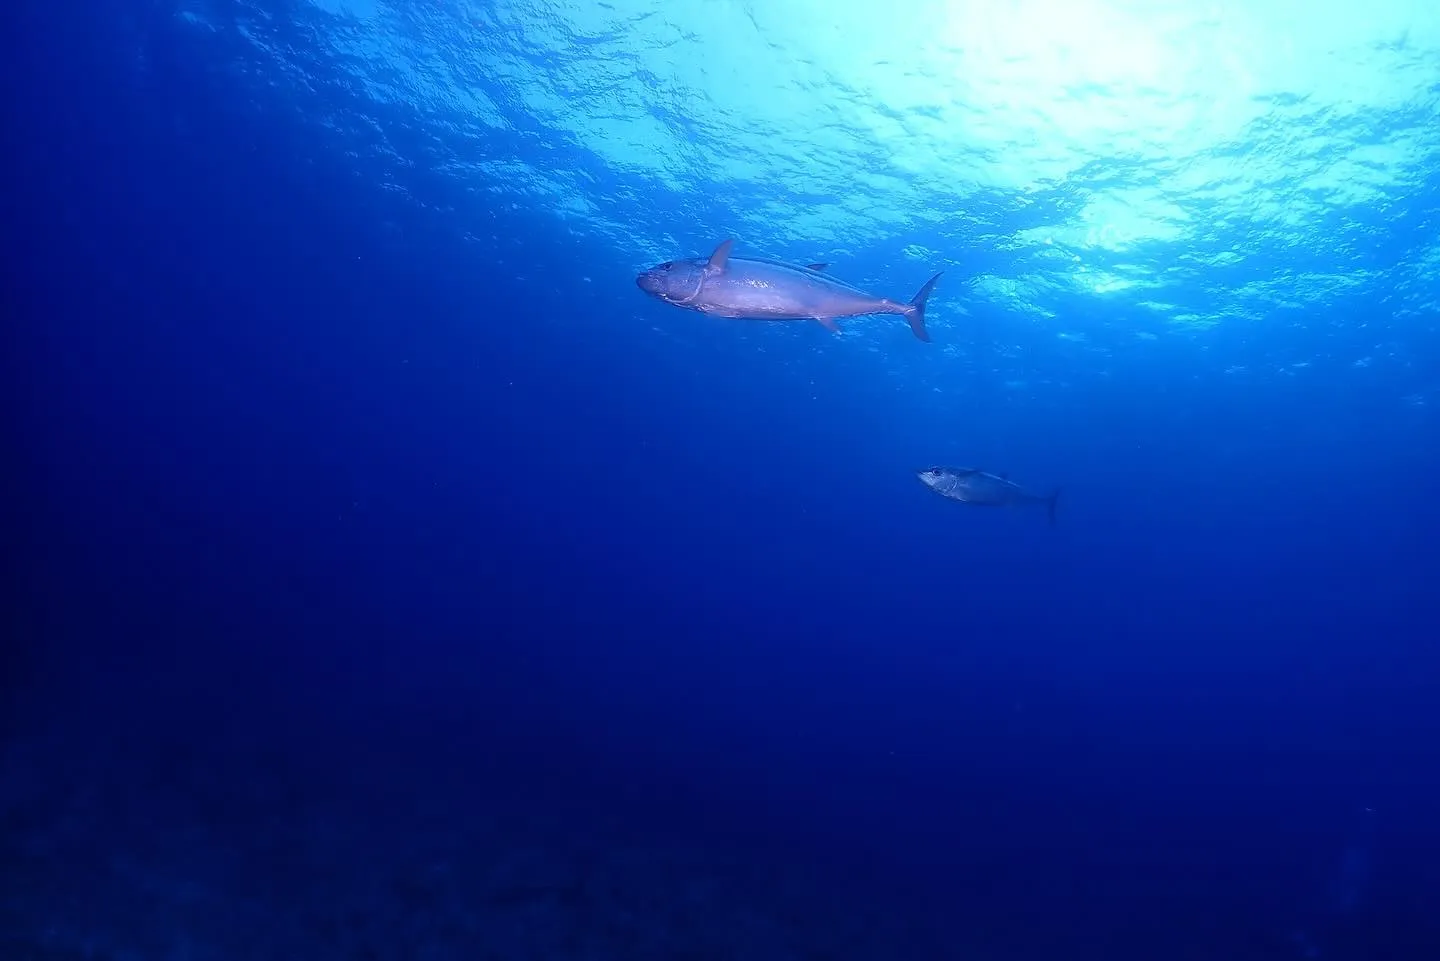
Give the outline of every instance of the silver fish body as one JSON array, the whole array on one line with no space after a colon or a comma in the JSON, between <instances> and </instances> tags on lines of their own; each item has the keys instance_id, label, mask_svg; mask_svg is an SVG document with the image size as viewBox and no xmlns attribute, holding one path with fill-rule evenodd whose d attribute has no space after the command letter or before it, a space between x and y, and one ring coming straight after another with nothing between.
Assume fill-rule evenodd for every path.
<instances>
[{"instance_id":1,"label":"silver fish body","mask_svg":"<svg viewBox=\"0 0 1440 961\"><path fill-rule=\"evenodd\" d=\"M1058 490L1048 496L1033 494L1004 476L972 468L933 467L917 471L918 479L930 489L948 499L977 506L1010 507L1032 505L1046 505L1050 523L1054 525L1056 504L1059 494Z\"/></svg>"},{"instance_id":2,"label":"silver fish body","mask_svg":"<svg viewBox=\"0 0 1440 961\"><path fill-rule=\"evenodd\" d=\"M904 316L918 340L930 341L925 325L925 304L941 274L935 274L908 303L879 297L827 275L825 263L802 267L771 260L730 256L733 240L725 240L709 258L696 258L662 263L638 275L635 283L646 293L672 305L729 318L763 320L815 320L834 332L837 319L866 315L889 314Z\"/></svg>"}]
</instances>

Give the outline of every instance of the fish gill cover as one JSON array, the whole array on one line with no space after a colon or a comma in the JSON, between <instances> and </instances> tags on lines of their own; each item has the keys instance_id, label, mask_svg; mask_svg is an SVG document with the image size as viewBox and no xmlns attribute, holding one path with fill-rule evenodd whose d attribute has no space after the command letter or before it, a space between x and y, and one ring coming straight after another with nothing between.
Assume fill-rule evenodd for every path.
<instances>
[{"instance_id":1,"label":"fish gill cover","mask_svg":"<svg viewBox=\"0 0 1440 961\"><path fill-rule=\"evenodd\" d=\"M25 470L5 477L23 594L0 668L0 959L951 958L978 961L1378 961L1440 958L1435 554L1440 331L1440 7L1430 3L688 0L484 3L305 0L30 3L5 57L15 303L7 377ZM921 343L898 315L770 325L680 310L644 297L634 278L657 264L706 257L730 237L737 257L774 258L903 303L939 270ZM985 479L935 498L916 477Z\"/></svg>"}]
</instances>

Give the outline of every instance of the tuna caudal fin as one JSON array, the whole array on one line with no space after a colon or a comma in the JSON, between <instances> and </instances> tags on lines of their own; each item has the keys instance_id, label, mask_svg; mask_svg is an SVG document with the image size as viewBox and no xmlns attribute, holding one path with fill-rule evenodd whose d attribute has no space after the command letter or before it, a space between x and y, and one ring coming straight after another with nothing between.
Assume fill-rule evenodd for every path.
<instances>
[{"instance_id":1,"label":"tuna caudal fin","mask_svg":"<svg viewBox=\"0 0 1440 961\"><path fill-rule=\"evenodd\" d=\"M1049 523L1053 527L1056 522L1056 505L1061 491L1057 488L1046 501Z\"/></svg>"},{"instance_id":2,"label":"tuna caudal fin","mask_svg":"<svg viewBox=\"0 0 1440 961\"><path fill-rule=\"evenodd\" d=\"M926 282L910 302L904 314L916 338L924 342L930 342L931 339L925 327L925 309L927 300L943 272L936 274Z\"/></svg>"}]
</instances>

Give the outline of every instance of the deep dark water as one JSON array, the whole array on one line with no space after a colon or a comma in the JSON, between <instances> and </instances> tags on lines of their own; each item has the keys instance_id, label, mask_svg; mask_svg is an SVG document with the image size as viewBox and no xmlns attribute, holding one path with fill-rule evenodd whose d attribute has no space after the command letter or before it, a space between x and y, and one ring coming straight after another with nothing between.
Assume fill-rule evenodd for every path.
<instances>
[{"instance_id":1,"label":"deep dark water","mask_svg":"<svg viewBox=\"0 0 1440 961\"><path fill-rule=\"evenodd\" d=\"M251 101L208 63L236 52L115 6L63 24L37 6L7 67L10 98L6 378L15 469L4 475L13 572L0 749L0 959L497 958L1286 959L1304 957L1301 929L1327 959L1440 957L1433 572L1433 423L1397 415L1375 396L1321 385L1243 395L1146 367L1010 415L1000 392L975 387L976 445L1024 431L1049 452L1033 469L1067 475L1062 521L934 513L907 473L934 428L875 385L875 366L838 346L767 365L753 336L675 342L638 325L626 254L556 228L545 209L510 208L416 175L421 204L358 177L277 94ZM450 207L483 209L497 246L461 242ZM1034 362L1055 374L1062 361L1036 339Z\"/></svg>"}]
</instances>

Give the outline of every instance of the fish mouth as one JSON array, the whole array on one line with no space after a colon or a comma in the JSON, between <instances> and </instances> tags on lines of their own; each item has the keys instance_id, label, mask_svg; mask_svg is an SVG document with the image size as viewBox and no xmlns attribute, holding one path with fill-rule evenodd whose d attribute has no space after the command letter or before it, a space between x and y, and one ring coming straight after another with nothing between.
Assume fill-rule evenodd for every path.
<instances>
[{"instance_id":1,"label":"fish mouth","mask_svg":"<svg viewBox=\"0 0 1440 961\"><path fill-rule=\"evenodd\" d=\"M653 294L657 293L659 285L657 279L651 273L648 272L639 274L636 278L636 284L640 289L648 294Z\"/></svg>"},{"instance_id":2,"label":"fish mouth","mask_svg":"<svg viewBox=\"0 0 1440 961\"><path fill-rule=\"evenodd\" d=\"M928 487L933 487L938 483L941 478L942 474L937 468L931 467L932 468L919 469L915 471L917 479Z\"/></svg>"}]
</instances>

